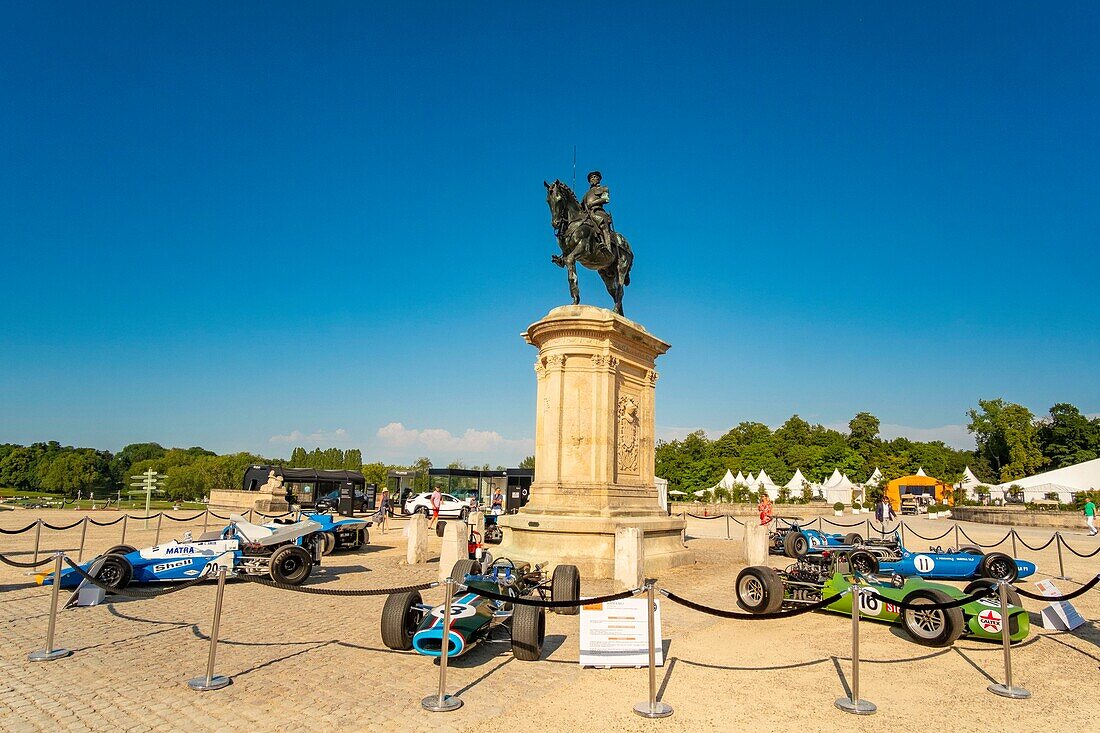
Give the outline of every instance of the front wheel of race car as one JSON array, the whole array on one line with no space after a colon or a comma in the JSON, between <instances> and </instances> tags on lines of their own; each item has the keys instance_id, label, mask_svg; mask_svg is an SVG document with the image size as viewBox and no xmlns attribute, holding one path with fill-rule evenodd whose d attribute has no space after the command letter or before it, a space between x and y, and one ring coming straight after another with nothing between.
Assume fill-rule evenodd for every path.
<instances>
[{"instance_id":1,"label":"front wheel of race car","mask_svg":"<svg viewBox=\"0 0 1100 733\"><path fill-rule=\"evenodd\" d=\"M107 555L124 555L138 551L133 546L122 544L110 547L102 554Z\"/></svg>"},{"instance_id":2,"label":"front wheel of race car","mask_svg":"<svg viewBox=\"0 0 1100 733\"><path fill-rule=\"evenodd\" d=\"M753 566L743 569L737 576L735 587L738 605L743 609L754 614L774 613L781 609L784 596L784 583L775 569L763 566Z\"/></svg>"},{"instance_id":3,"label":"front wheel of race car","mask_svg":"<svg viewBox=\"0 0 1100 733\"><path fill-rule=\"evenodd\" d=\"M961 636L965 629L965 617L960 607L942 609L904 609L902 613L902 623L909 636L918 644L931 647L945 647L950 645ZM912 592L904 598L904 603L920 606L951 602L952 598L942 591L932 588L927 588Z\"/></svg>"},{"instance_id":4,"label":"front wheel of race car","mask_svg":"<svg viewBox=\"0 0 1100 733\"><path fill-rule=\"evenodd\" d=\"M129 561L120 554L112 554L108 553L102 559L102 563L95 577L100 583L115 591L124 589L133 578L133 568Z\"/></svg>"},{"instance_id":5,"label":"front wheel of race car","mask_svg":"<svg viewBox=\"0 0 1100 733\"><path fill-rule=\"evenodd\" d=\"M964 588L963 593L968 596L983 593L987 594L992 600L999 602L999 595L998 580L986 578L981 578L971 582ZM1015 589L1010 586L1007 588L1006 601L1011 605L1022 607L1021 597Z\"/></svg>"},{"instance_id":6,"label":"front wheel of race car","mask_svg":"<svg viewBox=\"0 0 1100 733\"><path fill-rule=\"evenodd\" d=\"M332 553L336 546L336 538L332 533L324 532L318 532L311 536L313 540L321 549L322 556L326 556Z\"/></svg>"},{"instance_id":7,"label":"front wheel of race car","mask_svg":"<svg viewBox=\"0 0 1100 733\"><path fill-rule=\"evenodd\" d=\"M405 651L412 649L413 643L413 638L421 619L421 614L417 612L417 608L422 602L422 598L418 590L388 595L381 617L381 633L383 642L389 649Z\"/></svg>"},{"instance_id":8,"label":"front wheel of race car","mask_svg":"<svg viewBox=\"0 0 1100 733\"><path fill-rule=\"evenodd\" d=\"M289 585L299 585L305 581L311 573L313 558L304 548L294 545L286 545L275 550L270 559L269 575L276 582Z\"/></svg>"},{"instance_id":9,"label":"front wheel of race car","mask_svg":"<svg viewBox=\"0 0 1100 733\"><path fill-rule=\"evenodd\" d=\"M870 575L879 571L879 563L877 558L869 552L862 550L858 550L851 553L848 558L849 562L849 566L853 572L857 572L863 575Z\"/></svg>"},{"instance_id":10,"label":"front wheel of race car","mask_svg":"<svg viewBox=\"0 0 1100 733\"><path fill-rule=\"evenodd\" d=\"M863 538L860 534L853 532L844 535L843 541L845 545L854 546L863 544Z\"/></svg>"},{"instance_id":11,"label":"front wheel of race car","mask_svg":"<svg viewBox=\"0 0 1100 733\"><path fill-rule=\"evenodd\" d=\"M515 604L513 612L511 626L513 656L522 661L535 661L539 660L545 636L545 610L541 607Z\"/></svg>"},{"instance_id":12,"label":"front wheel of race car","mask_svg":"<svg viewBox=\"0 0 1100 733\"><path fill-rule=\"evenodd\" d=\"M460 559L453 565L450 576L456 583L464 583L466 576L470 574L477 574L480 570L480 565L477 560L471 559Z\"/></svg>"},{"instance_id":13,"label":"front wheel of race car","mask_svg":"<svg viewBox=\"0 0 1100 733\"><path fill-rule=\"evenodd\" d=\"M978 546L970 544L960 545L958 549L958 553L980 556L984 555L984 551Z\"/></svg>"},{"instance_id":14,"label":"front wheel of race car","mask_svg":"<svg viewBox=\"0 0 1100 733\"><path fill-rule=\"evenodd\" d=\"M1018 577L1019 571L1015 561L1006 554L995 552L984 556L978 566L979 574L984 578L1014 582Z\"/></svg>"},{"instance_id":15,"label":"front wheel of race car","mask_svg":"<svg viewBox=\"0 0 1100 733\"><path fill-rule=\"evenodd\" d=\"M580 575L577 566L563 564L556 567L553 572L551 584L551 601L574 601L580 599ZM570 606L555 609L558 614L565 615L575 615L579 613L579 606Z\"/></svg>"},{"instance_id":16,"label":"front wheel of race car","mask_svg":"<svg viewBox=\"0 0 1100 733\"><path fill-rule=\"evenodd\" d=\"M786 536L783 541L784 551L787 556L793 558L799 558L805 555L809 549L809 543L805 536L799 532L791 531Z\"/></svg>"}]
</instances>

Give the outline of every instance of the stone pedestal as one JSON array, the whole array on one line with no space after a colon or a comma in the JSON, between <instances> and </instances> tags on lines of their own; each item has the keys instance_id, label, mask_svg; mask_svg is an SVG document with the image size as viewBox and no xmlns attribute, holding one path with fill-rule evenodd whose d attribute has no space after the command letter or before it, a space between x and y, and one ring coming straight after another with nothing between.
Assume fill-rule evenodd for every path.
<instances>
[{"instance_id":1,"label":"stone pedestal","mask_svg":"<svg viewBox=\"0 0 1100 733\"><path fill-rule=\"evenodd\" d=\"M448 522L444 527L442 543L440 553L438 576L440 583L449 577L456 563L460 560L468 558L468 550L466 525L459 521ZM454 580L463 581L462 577Z\"/></svg>"},{"instance_id":2,"label":"stone pedestal","mask_svg":"<svg viewBox=\"0 0 1100 733\"><path fill-rule=\"evenodd\" d=\"M408 539L406 563L410 565L427 563L428 557L428 538L427 521L422 514L418 513L412 516L408 522L406 530Z\"/></svg>"},{"instance_id":3,"label":"stone pedestal","mask_svg":"<svg viewBox=\"0 0 1100 733\"><path fill-rule=\"evenodd\" d=\"M537 374L535 476L529 503L518 514L500 518L505 538L495 556L537 562L576 564L585 577L613 578L616 532L621 527L636 527L644 533L645 572L654 575L665 569L695 561L682 542L683 519L672 518L659 506L654 474L654 392L657 379L654 360L670 346L647 332L643 327L610 311L590 306L562 306L528 328L523 337L540 351L534 367Z\"/></svg>"},{"instance_id":4,"label":"stone pedestal","mask_svg":"<svg viewBox=\"0 0 1100 733\"><path fill-rule=\"evenodd\" d=\"M755 522L751 518L747 518L744 527L744 559L747 565L767 565L769 560L768 547L768 528Z\"/></svg>"}]
</instances>

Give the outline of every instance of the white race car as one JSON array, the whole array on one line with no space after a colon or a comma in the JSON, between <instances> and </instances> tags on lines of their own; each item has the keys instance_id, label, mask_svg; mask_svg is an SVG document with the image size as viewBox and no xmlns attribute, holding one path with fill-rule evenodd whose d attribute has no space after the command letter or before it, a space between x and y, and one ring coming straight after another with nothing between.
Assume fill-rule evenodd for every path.
<instances>
[{"instance_id":1,"label":"white race car","mask_svg":"<svg viewBox=\"0 0 1100 733\"><path fill-rule=\"evenodd\" d=\"M463 501L449 494L441 494L439 517L458 518L465 520L471 512L471 508L468 502ZM431 500L431 492L412 495L405 503L405 512L410 515L418 512L430 518L433 512Z\"/></svg>"}]
</instances>

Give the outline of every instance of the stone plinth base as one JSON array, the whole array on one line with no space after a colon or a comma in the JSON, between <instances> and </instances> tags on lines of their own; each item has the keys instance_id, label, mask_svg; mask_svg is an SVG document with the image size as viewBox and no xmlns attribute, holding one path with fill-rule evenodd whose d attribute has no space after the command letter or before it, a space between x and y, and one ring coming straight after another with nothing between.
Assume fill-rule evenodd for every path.
<instances>
[{"instance_id":1,"label":"stone plinth base","mask_svg":"<svg viewBox=\"0 0 1100 733\"><path fill-rule=\"evenodd\" d=\"M615 573L615 549L616 531L622 527L638 528L644 532L645 573L655 577L668 568L694 563L694 555L682 543L683 519L664 516L632 517L573 517L522 512L518 514L500 518L499 523L504 531L504 538L499 547L491 548L494 557L534 563L565 564L576 564L583 578L613 578Z\"/></svg>"}]
</instances>

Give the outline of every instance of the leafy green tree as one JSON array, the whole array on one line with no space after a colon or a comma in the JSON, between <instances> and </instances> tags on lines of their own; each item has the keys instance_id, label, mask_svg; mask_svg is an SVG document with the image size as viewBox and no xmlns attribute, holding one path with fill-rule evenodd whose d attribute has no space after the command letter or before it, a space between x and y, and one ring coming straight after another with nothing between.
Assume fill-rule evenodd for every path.
<instances>
[{"instance_id":1,"label":"leafy green tree","mask_svg":"<svg viewBox=\"0 0 1100 733\"><path fill-rule=\"evenodd\" d=\"M525 469L535 469L535 456L531 455L524 458L520 463L518 467Z\"/></svg>"},{"instance_id":2,"label":"leafy green tree","mask_svg":"<svg viewBox=\"0 0 1100 733\"><path fill-rule=\"evenodd\" d=\"M373 462L375 463L361 464L361 470L367 484L374 484L380 489L387 487L388 473L391 467L381 462Z\"/></svg>"},{"instance_id":3,"label":"leafy green tree","mask_svg":"<svg viewBox=\"0 0 1100 733\"><path fill-rule=\"evenodd\" d=\"M979 453L985 457L998 473L1002 483L1023 477L1036 472L1043 466L1044 458L1038 444L1038 438L1033 415L1026 407L999 399L992 400L979 400L979 408L967 411L971 421L967 428L975 435Z\"/></svg>"},{"instance_id":4,"label":"leafy green tree","mask_svg":"<svg viewBox=\"0 0 1100 733\"><path fill-rule=\"evenodd\" d=\"M35 481L35 451L28 447L20 446L9 452L0 462L0 485L13 488L25 490L31 488Z\"/></svg>"},{"instance_id":5,"label":"leafy green tree","mask_svg":"<svg viewBox=\"0 0 1100 733\"><path fill-rule=\"evenodd\" d=\"M1037 431L1037 437L1040 449L1046 460L1045 468L1052 469L1073 465L1100 457L1100 419L1088 420L1075 405L1067 403L1058 403L1051 407L1048 418L1040 422Z\"/></svg>"},{"instance_id":6,"label":"leafy green tree","mask_svg":"<svg viewBox=\"0 0 1100 733\"><path fill-rule=\"evenodd\" d=\"M290 458L290 466L302 468L309 467L307 464L308 458L306 451L303 447L295 447Z\"/></svg>"},{"instance_id":7,"label":"leafy green tree","mask_svg":"<svg viewBox=\"0 0 1100 733\"><path fill-rule=\"evenodd\" d=\"M849 430L848 443L850 447L866 460L871 454L879 442L880 420L869 412L858 412L849 423Z\"/></svg>"}]
</instances>

